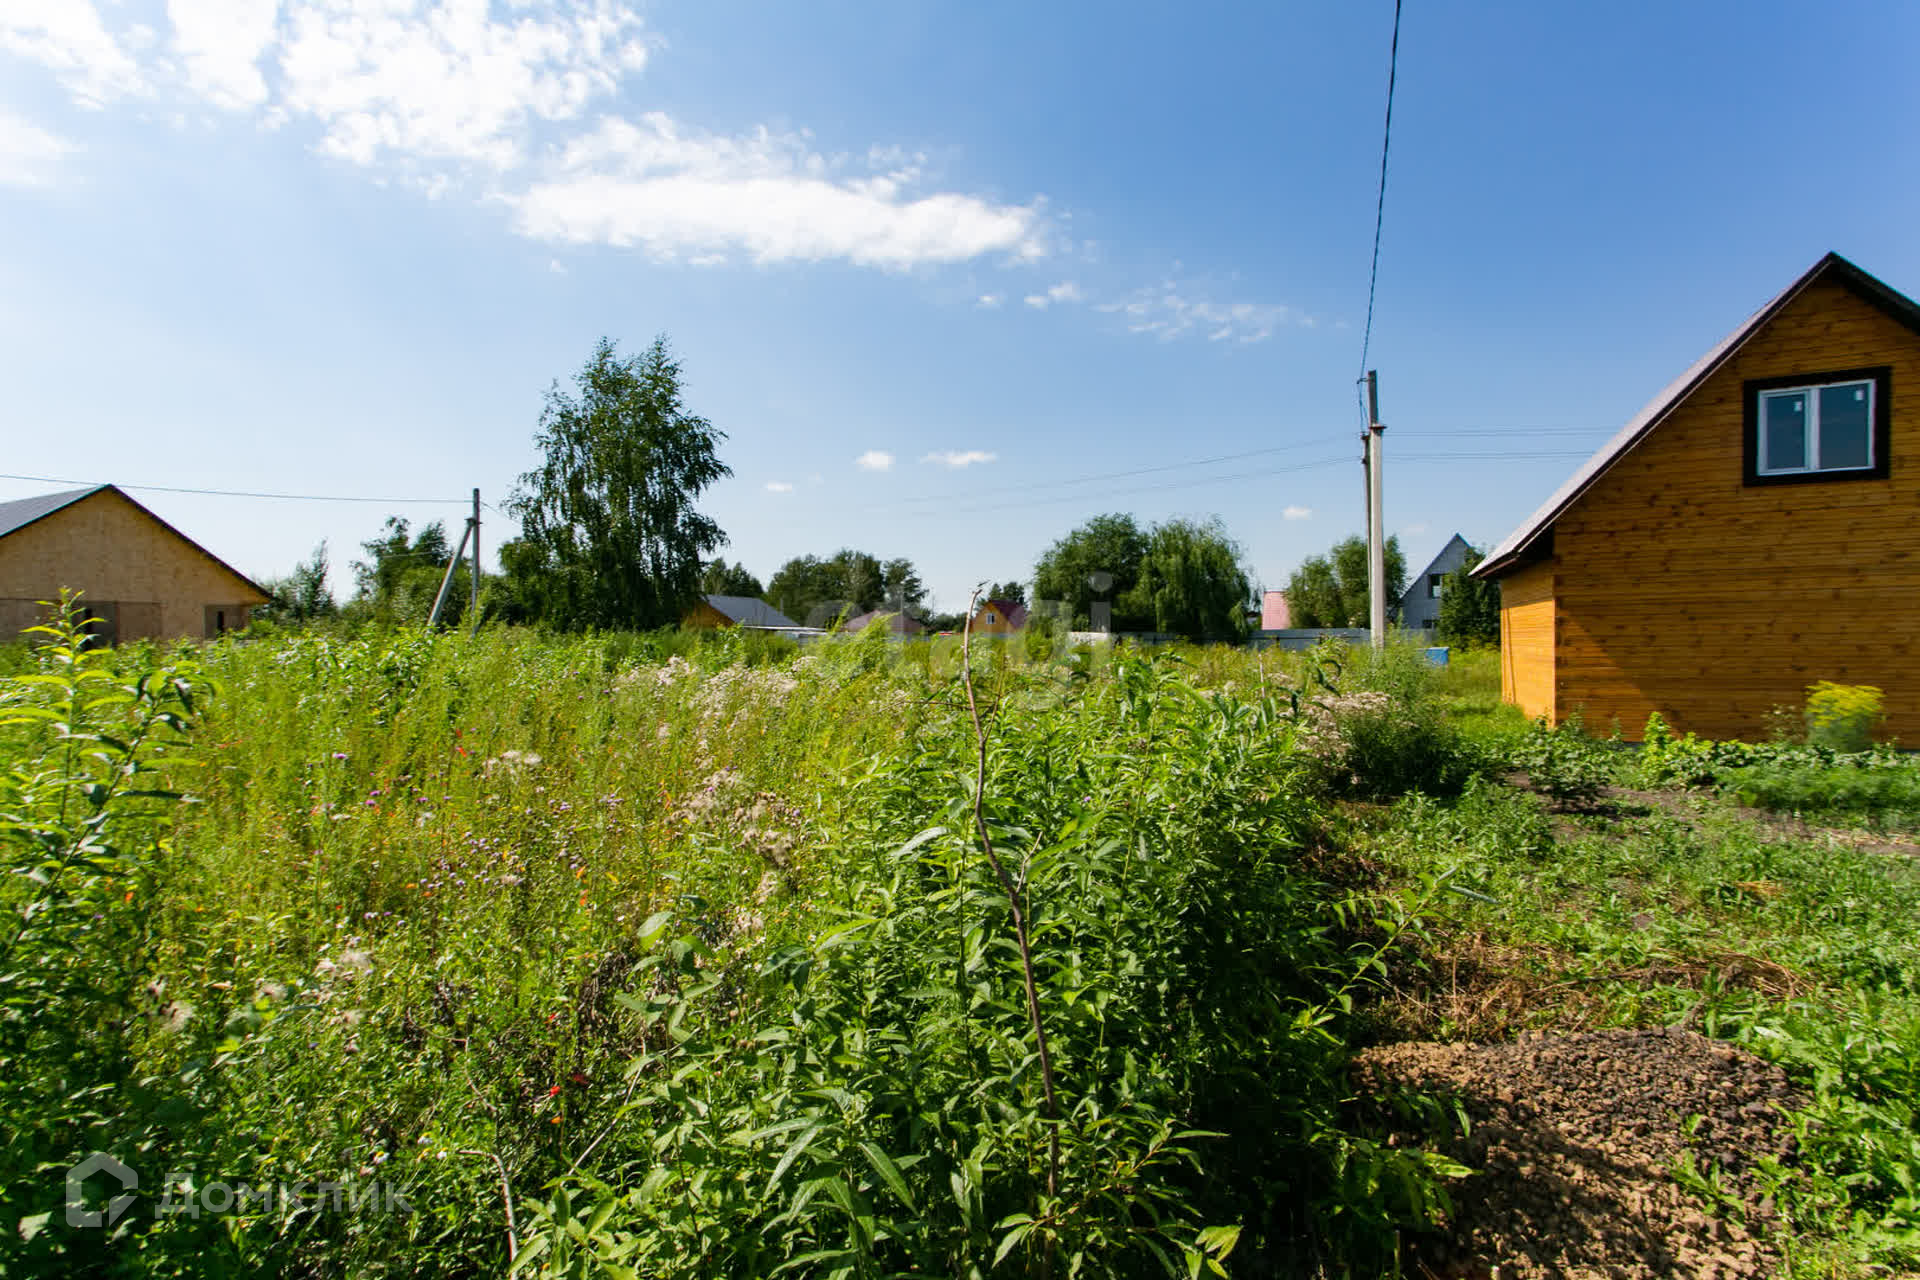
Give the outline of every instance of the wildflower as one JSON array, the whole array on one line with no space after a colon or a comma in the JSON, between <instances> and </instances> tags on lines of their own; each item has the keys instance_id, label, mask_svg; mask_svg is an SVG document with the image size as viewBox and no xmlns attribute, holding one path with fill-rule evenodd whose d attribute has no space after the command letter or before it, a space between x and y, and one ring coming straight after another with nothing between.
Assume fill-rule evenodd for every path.
<instances>
[{"instance_id":1,"label":"wildflower","mask_svg":"<svg viewBox=\"0 0 1920 1280\"><path fill-rule=\"evenodd\" d=\"M556 1084L550 1088L548 1095L550 1098L558 1095L562 1090L562 1086Z\"/></svg>"}]
</instances>

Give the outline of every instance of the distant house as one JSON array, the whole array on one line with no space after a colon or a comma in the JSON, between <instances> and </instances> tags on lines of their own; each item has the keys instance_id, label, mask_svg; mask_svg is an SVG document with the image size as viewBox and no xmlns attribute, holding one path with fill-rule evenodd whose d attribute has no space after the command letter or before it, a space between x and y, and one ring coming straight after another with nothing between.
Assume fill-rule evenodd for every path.
<instances>
[{"instance_id":1,"label":"distant house","mask_svg":"<svg viewBox=\"0 0 1920 1280\"><path fill-rule=\"evenodd\" d=\"M57 600L62 587L80 592L86 612L99 620L90 629L104 643L150 638L210 637L247 626L250 610L270 599L263 589L114 486L104 485L0 503L0 635L12 636L45 620L47 609L39 602Z\"/></svg>"},{"instance_id":2,"label":"distant house","mask_svg":"<svg viewBox=\"0 0 1920 1280\"><path fill-rule=\"evenodd\" d=\"M1473 549L1457 532L1420 574L1415 575L1409 582L1398 603L1399 625L1408 630L1429 631L1436 629L1444 579L1463 565Z\"/></svg>"},{"instance_id":3,"label":"distant house","mask_svg":"<svg viewBox=\"0 0 1920 1280\"><path fill-rule=\"evenodd\" d=\"M1010 634L1020 631L1027 623L1028 611L1026 606L1017 602L1003 599L988 599L980 602L968 625L975 634Z\"/></svg>"},{"instance_id":4,"label":"distant house","mask_svg":"<svg viewBox=\"0 0 1920 1280\"><path fill-rule=\"evenodd\" d=\"M842 632L855 633L863 630L877 619L886 618L886 631L896 635L911 635L923 633L926 629L924 625L905 613L882 610L873 610L847 619L841 626Z\"/></svg>"},{"instance_id":5,"label":"distant house","mask_svg":"<svg viewBox=\"0 0 1920 1280\"><path fill-rule=\"evenodd\" d=\"M1655 710L1677 729L1715 737L1757 738L1772 707L1801 705L1806 685L1820 679L1884 688L1889 732L1910 743L1920 741L1920 348L1920 306L1846 260L1830 253L1734 330L1658 395L1473 572L1501 583L1503 693L1527 713L1557 723L1580 710L1588 726L1637 738Z\"/></svg>"},{"instance_id":6,"label":"distant house","mask_svg":"<svg viewBox=\"0 0 1920 1280\"><path fill-rule=\"evenodd\" d=\"M740 626L752 629L792 629L800 626L760 598L712 594L706 596L692 607L682 619L682 626L709 628Z\"/></svg>"},{"instance_id":7,"label":"distant house","mask_svg":"<svg viewBox=\"0 0 1920 1280\"><path fill-rule=\"evenodd\" d=\"M1259 622L1259 629L1268 631L1289 629L1291 625L1290 610L1284 591L1268 590L1263 593Z\"/></svg>"}]
</instances>

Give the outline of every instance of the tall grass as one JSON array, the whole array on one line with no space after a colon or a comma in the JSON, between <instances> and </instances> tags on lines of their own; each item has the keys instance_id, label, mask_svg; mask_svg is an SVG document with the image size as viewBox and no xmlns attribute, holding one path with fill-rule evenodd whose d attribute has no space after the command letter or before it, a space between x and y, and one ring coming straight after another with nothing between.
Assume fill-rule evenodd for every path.
<instances>
[{"instance_id":1,"label":"tall grass","mask_svg":"<svg viewBox=\"0 0 1920 1280\"><path fill-rule=\"evenodd\" d=\"M1390 1254L1393 1230L1435 1211L1444 1164L1354 1133L1342 1122L1344 1031L1356 979L1374 964L1377 903L1322 884L1304 853L1325 830L1327 788L1354 771L1354 717L1319 718L1348 677L1221 651L1058 655L1036 666L1002 645L976 653L973 676L990 738L982 780L954 647L850 637L799 657L721 640L316 633L179 650L83 651L69 630L5 687L7 900L33 962L6 975L4 1210L23 1224L0 1245L0 1267L85 1274L531 1274L574 1275L1191 1274ZM59 1169L96 1149L138 1170L141 1196L115 1229L64 1225ZM212 1184L400 1186L412 1212L256 1200L211 1211ZM1026 913L1039 1018L1051 1045L1059 1103L1047 1105L1009 908ZM1371 672L1389 701L1420 693L1409 671ZM163 769L193 774L190 786L121 787ZM1012 876L1012 898L983 855L982 825Z\"/></svg>"}]
</instances>

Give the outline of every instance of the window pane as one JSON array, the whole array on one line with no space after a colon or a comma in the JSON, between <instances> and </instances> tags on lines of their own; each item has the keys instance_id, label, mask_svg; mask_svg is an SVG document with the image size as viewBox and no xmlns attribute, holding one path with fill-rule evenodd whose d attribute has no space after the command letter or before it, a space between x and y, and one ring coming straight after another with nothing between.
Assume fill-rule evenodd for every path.
<instances>
[{"instance_id":1,"label":"window pane","mask_svg":"<svg viewBox=\"0 0 1920 1280\"><path fill-rule=\"evenodd\" d=\"M1805 392L1795 392L1762 397L1763 435L1762 469L1767 471L1802 470L1807 467L1806 422L1807 396Z\"/></svg>"},{"instance_id":2,"label":"window pane","mask_svg":"<svg viewBox=\"0 0 1920 1280\"><path fill-rule=\"evenodd\" d=\"M1871 424L1869 383L1859 383L1821 388L1819 394L1819 469L1866 468L1872 464L1870 454Z\"/></svg>"}]
</instances>

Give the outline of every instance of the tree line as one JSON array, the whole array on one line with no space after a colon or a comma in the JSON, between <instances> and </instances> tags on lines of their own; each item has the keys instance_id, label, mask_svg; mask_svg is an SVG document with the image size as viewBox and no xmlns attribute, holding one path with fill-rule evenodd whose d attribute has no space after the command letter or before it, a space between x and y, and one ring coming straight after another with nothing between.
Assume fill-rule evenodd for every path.
<instances>
[{"instance_id":1,"label":"tree line","mask_svg":"<svg viewBox=\"0 0 1920 1280\"><path fill-rule=\"evenodd\" d=\"M814 627L878 609L909 613L936 630L959 627L962 615L928 613L928 589L911 560L852 549L790 558L764 583L743 566L716 555L727 535L698 505L701 493L733 472L718 456L725 434L685 405L679 365L663 336L638 355L625 358L603 337L568 389L549 387L534 436L540 462L520 477L504 507L520 524L519 535L499 545L500 573L482 575L481 608L487 618L564 630L649 629L676 624L703 595L761 597L789 618ZM992 582L985 596L1033 607L1039 622L1064 628L1165 633L1199 641L1243 641L1259 606L1241 548L1218 520L1174 519L1142 527L1130 513L1107 513L1088 520L1045 549L1027 578ZM330 594L325 543L285 578L270 582L265 617L291 623L331 617L395 624L424 624L454 551L443 522L435 521L417 530L396 515L352 563L354 595L338 607ZM1295 626L1366 625L1366 550L1352 537L1304 563L1287 584ZM1442 628L1457 596L1456 627L1479 626L1464 610L1498 588L1463 578L1442 595ZM456 567L442 617L458 625L470 601L470 568ZM1388 545L1389 592L1397 600L1405 579L1405 561L1395 538Z\"/></svg>"}]
</instances>

